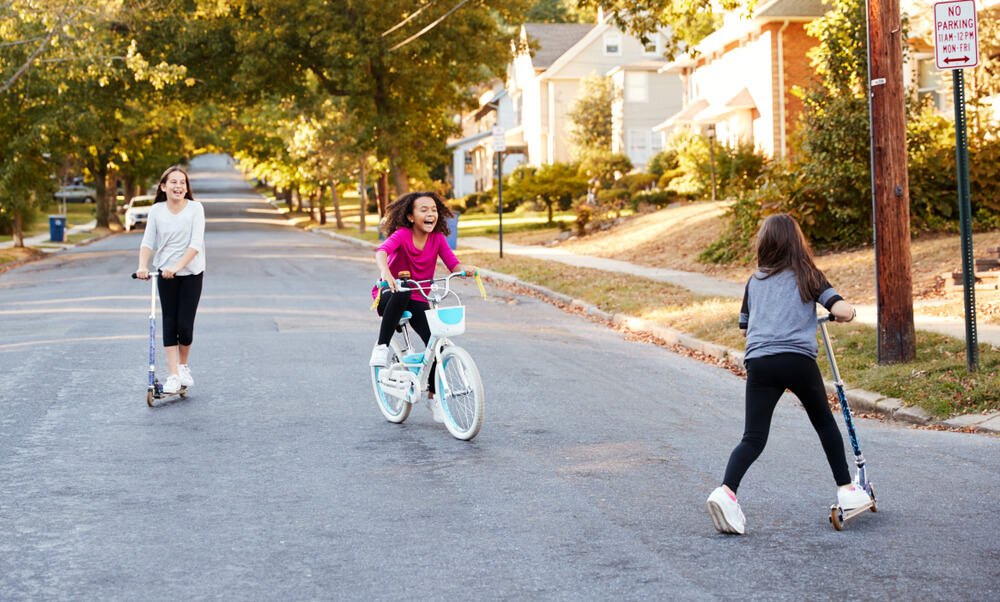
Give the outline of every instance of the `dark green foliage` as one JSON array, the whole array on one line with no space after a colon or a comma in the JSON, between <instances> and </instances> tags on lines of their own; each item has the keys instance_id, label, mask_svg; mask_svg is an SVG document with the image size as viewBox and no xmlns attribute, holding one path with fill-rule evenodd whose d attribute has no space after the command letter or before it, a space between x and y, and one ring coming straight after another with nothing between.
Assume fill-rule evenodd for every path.
<instances>
[{"instance_id":1,"label":"dark green foliage","mask_svg":"<svg viewBox=\"0 0 1000 602\"><path fill-rule=\"evenodd\" d=\"M584 175L586 179L597 178L601 188L609 188L616 180L616 176L620 177L633 169L632 163L628 156L622 153L601 152L591 154L581 162L580 173Z\"/></svg>"},{"instance_id":2,"label":"dark green foliage","mask_svg":"<svg viewBox=\"0 0 1000 602\"><path fill-rule=\"evenodd\" d=\"M562 210L567 210L571 207L573 199L587 191L587 180L579 174L579 168L574 164L554 163L539 167L521 166L509 175L504 185L504 200L518 203L531 202L541 202L548 208L548 223L553 223L553 214L555 206Z\"/></svg>"}]
</instances>

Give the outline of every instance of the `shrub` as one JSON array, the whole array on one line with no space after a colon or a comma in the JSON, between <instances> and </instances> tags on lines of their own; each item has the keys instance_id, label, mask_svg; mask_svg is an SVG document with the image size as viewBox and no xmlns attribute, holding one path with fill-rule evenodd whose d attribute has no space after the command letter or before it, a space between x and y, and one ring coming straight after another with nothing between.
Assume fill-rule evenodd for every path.
<instances>
[{"instance_id":1,"label":"shrub","mask_svg":"<svg viewBox=\"0 0 1000 602\"><path fill-rule=\"evenodd\" d=\"M648 173L652 174L658 177L662 177L667 172L677 169L678 163L677 151L674 149L666 149L655 155L648 161L646 169Z\"/></svg>"},{"instance_id":2,"label":"shrub","mask_svg":"<svg viewBox=\"0 0 1000 602\"><path fill-rule=\"evenodd\" d=\"M602 188L608 188L614 183L616 174L626 174L634 169L632 163L627 154L604 152L590 154L580 165L580 173L584 175L586 179L597 178Z\"/></svg>"},{"instance_id":3,"label":"shrub","mask_svg":"<svg viewBox=\"0 0 1000 602\"><path fill-rule=\"evenodd\" d=\"M685 200L681 197L678 197L665 190L652 190L648 191L641 191L632 195L629 201L630 207L635 211L639 211L642 205L653 206L651 207L662 208L678 200Z\"/></svg>"}]
</instances>

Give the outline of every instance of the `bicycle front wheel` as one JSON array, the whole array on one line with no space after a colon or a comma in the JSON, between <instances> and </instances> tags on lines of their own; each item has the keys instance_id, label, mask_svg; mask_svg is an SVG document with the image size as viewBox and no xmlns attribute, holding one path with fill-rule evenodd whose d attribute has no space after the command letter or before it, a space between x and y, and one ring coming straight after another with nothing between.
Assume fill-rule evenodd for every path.
<instances>
[{"instance_id":1,"label":"bicycle front wheel","mask_svg":"<svg viewBox=\"0 0 1000 602\"><path fill-rule=\"evenodd\" d=\"M437 360L437 367L435 376L437 393L442 407L446 427L453 436L461 440L470 440L478 434L483 420L485 400L482 382L477 368L469 353L459 347L449 346L442 351Z\"/></svg>"},{"instance_id":2,"label":"bicycle front wheel","mask_svg":"<svg viewBox=\"0 0 1000 602\"><path fill-rule=\"evenodd\" d=\"M379 374L391 368L370 367L373 390L378 407L387 420L394 423L402 423L408 418L412 405L404 399L386 394L382 389L379 382ZM404 354L401 345L394 339L389 342L393 352L389 359L389 366L400 362Z\"/></svg>"}]
</instances>

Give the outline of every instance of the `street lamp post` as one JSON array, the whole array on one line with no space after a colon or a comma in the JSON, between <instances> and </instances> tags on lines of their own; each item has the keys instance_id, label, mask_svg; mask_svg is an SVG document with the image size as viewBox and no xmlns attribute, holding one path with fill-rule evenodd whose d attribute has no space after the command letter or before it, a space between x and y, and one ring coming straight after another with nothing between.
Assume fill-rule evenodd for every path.
<instances>
[{"instance_id":1,"label":"street lamp post","mask_svg":"<svg viewBox=\"0 0 1000 602\"><path fill-rule=\"evenodd\" d=\"M712 200L713 202L717 200L716 189L716 179L714 159L714 154L715 126L712 122L707 127L707 136L709 140L710 152L711 185L712 187Z\"/></svg>"}]
</instances>

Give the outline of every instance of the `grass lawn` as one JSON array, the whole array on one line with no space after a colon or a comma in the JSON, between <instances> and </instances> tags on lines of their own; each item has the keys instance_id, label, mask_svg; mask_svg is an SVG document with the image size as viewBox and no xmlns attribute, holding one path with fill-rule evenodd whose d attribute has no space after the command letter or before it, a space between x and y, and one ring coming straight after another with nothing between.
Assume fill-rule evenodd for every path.
<instances>
[{"instance_id":1,"label":"grass lawn","mask_svg":"<svg viewBox=\"0 0 1000 602\"><path fill-rule=\"evenodd\" d=\"M903 365L883 366L877 365L875 328L858 324L835 324L829 328L843 378L849 387L858 387L902 400L909 405L916 405L938 417L1000 409L1000 351L986 344L980 345L980 373L970 376L966 371L964 341L932 333L917 331L917 361ZM461 249L456 253L462 262L509 274L588 302L612 313L625 313L689 333L697 338L740 350L744 349L744 340L736 327L740 300L697 295L680 287L639 277L584 268L566 270L566 266L523 257L511 256L500 259L495 254ZM818 364L827 378L831 378L821 343Z\"/></svg>"},{"instance_id":2,"label":"grass lawn","mask_svg":"<svg viewBox=\"0 0 1000 602\"><path fill-rule=\"evenodd\" d=\"M58 215L61 210L61 205L52 204L47 207L43 207L41 211L35 213L30 221L24 224L23 236L27 237L49 233L49 215ZM96 218L96 205L80 203L67 203L67 229L74 226L86 224ZM14 238L10 235L0 235L0 242L7 242Z\"/></svg>"}]
</instances>

